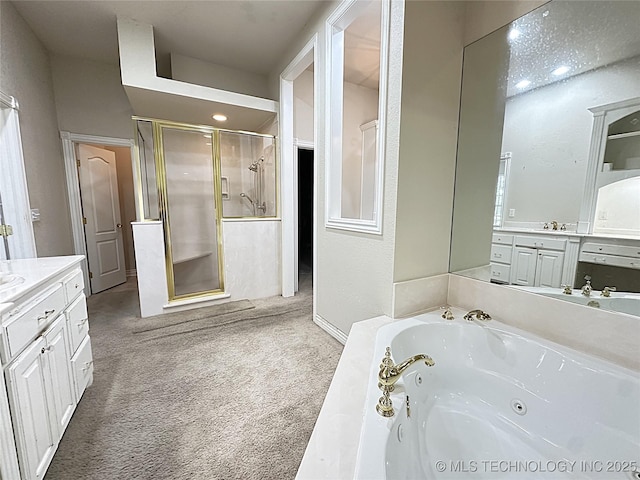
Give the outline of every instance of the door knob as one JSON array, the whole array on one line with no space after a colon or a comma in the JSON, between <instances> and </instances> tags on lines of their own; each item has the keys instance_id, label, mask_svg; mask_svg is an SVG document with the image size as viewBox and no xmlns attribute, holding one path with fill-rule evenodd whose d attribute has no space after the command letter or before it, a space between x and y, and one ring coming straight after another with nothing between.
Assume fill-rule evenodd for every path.
<instances>
[{"instance_id":1,"label":"door knob","mask_svg":"<svg viewBox=\"0 0 640 480\"><path fill-rule=\"evenodd\" d=\"M122 228L122 224L120 223L119 222L116 226L118 227L116 228Z\"/></svg>"}]
</instances>

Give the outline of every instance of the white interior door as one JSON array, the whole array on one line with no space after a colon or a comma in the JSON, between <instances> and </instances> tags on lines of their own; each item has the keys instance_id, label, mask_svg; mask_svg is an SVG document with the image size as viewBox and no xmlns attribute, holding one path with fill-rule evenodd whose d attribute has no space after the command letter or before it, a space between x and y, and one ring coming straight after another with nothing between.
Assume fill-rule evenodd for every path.
<instances>
[{"instance_id":1,"label":"white interior door","mask_svg":"<svg viewBox=\"0 0 640 480\"><path fill-rule=\"evenodd\" d=\"M79 175L83 213L85 220L85 230L91 289L92 293L96 293L125 282L126 278L121 218L120 214L115 156L113 152L100 148L82 144L78 144Z\"/></svg>"}]
</instances>

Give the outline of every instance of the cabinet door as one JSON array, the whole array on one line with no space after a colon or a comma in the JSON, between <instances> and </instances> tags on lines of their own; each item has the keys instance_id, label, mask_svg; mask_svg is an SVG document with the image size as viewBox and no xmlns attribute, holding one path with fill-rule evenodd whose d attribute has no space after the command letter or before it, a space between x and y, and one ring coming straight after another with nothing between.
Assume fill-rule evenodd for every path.
<instances>
[{"instance_id":1,"label":"cabinet door","mask_svg":"<svg viewBox=\"0 0 640 480\"><path fill-rule=\"evenodd\" d=\"M22 477L29 480L42 478L53 455L56 438L51 426L47 401L47 389L45 385L46 373L46 366L43 351L45 344L44 338L40 337L24 352L17 359L7 370L14 428Z\"/></svg>"},{"instance_id":2,"label":"cabinet door","mask_svg":"<svg viewBox=\"0 0 640 480\"><path fill-rule=\"evenodd\" d=\"M536 267L535 286L546 287L559 288L562 282L562 274L564 262L564 253L562 252L547 250L539 250Z\"/></svg>"},{"instance_id":3,"label":"cabinet door","mask_svg":"<svg viewBox=\"0 0 640 480\"><path fill-rule=\"evenodd\" d=\"M45 349L45 358L48 369L50 388L49 392L50 416L52 427L56 440L61 437L73 413L75 406L75 395L71 373L70 358L70 352L66 332L67 326L65 316L60 316L44 334L46 344Z\"/></svg>"},{"instance_id":4,"label":"cabinet door","mask_svg":"<svg viewBox=\"0 0 640 480\"><path fill-rule=\"evenodd\" d=\"M535 278L537 255L537 250L523 247L515 247L514 250L511 269L512 273L512 284L524 286L534 286Z\"/></svg>"}]
</instances>

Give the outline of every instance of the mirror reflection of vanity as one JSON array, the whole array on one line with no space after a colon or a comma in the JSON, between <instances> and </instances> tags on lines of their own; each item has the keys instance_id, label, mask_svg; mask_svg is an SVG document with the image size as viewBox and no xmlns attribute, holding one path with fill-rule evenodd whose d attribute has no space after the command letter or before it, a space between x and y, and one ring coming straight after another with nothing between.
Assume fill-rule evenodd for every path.
<instances>
[{"instance_id":1,"label":"mirror reflection of vanity","mask_svg":"<svg viewBox=\"0 0 640 480\"><path fill-rule=\"evenodd\" d=\"M593 1L577 2L554 0L465 48L450 268L451 272L580 303L640 315L640 233L640 28L640 2ZM582 287L591 287L590 296L583 295ZM608 297L600 295L606 287L612 287Z\"/></svg>"}]
</instances>

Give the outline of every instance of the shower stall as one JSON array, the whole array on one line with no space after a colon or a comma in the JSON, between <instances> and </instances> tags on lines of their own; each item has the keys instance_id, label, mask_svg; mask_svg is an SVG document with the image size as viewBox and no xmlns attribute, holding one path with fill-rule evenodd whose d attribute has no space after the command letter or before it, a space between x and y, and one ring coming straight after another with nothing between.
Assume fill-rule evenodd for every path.
<instances>
[{"instance_id":1,"label":"shower stall","mask_svg":"<svg viewBox=\"0 0 640 480\"><path fill-rule=\"evenodd\" d=\"M168 303L202 297L209 297L225 294L225 263L223 259L223 219L228 218L252 220L276 216L276 175L274 150L275 140L273 136L244 132L232 132L211 127L182 124L135 117L137 157L138 214L141 221L161 221L163 233Z\"/></svg>"}]
</instances>

